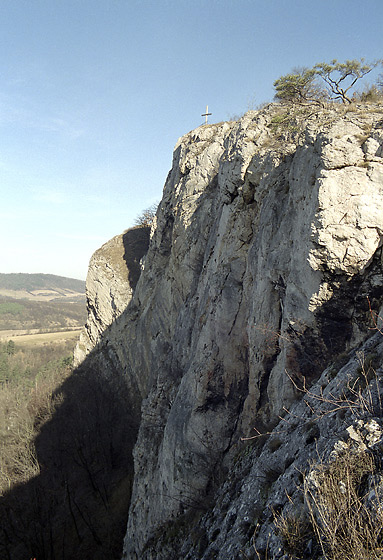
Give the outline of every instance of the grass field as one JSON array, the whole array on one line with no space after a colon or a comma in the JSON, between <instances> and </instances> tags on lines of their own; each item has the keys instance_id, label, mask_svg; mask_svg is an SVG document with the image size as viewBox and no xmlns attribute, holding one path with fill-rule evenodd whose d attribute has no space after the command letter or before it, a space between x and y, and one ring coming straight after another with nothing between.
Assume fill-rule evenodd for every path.
<instances>
[{"instance_id":1,"label":"grass field","mask_svg":"<svg viewBox=\"0 0 383 560\"><path fill-rule=\"evenodd\" d=\"M24 330L16 330L0 331L0 341L14 340L19 346L39 346L54 343L61 343L72 340L77 340L82 329L83 328L77 327L70 330L64 331L44 333L35 332L31 332Z\"/></svg>"}]
</instances>

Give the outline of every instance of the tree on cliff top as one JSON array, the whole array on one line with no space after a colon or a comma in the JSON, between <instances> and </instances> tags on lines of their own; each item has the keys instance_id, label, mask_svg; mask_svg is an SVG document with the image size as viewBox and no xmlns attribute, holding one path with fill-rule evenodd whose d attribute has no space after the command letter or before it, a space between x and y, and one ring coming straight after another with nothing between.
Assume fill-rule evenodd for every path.
<instances>
[{"instance_id":1,"label":"tree on cliff top","mask_svg":"<svg viewBox=\"0 0 383 560\"><path fill-rule=\"evenodd\" d=\"M302 68L304 69L294 69L292 73L286 75L281 77L274 82L274 86L276 91L275 97L278 101L309 102L323 98L324 91L316 82L316 73L314 69Z\"/></svg>"},{"instance_id":2,"label":"tree on cliff top","mask_svg":"<svg viewBox=\"0 0 383 560\"><path fill-rule=\"evenodd\" d=\"M352 99L350 98L349 93L359 80L368 74L379 65L382 65L382 59L371 63L365 62L364 57L359 60L347 60L343 63L339 62L335 59L328 63L318 63L311 69L302 69L281 77L274 82L274 86L276 91L276 99L281 101L304 102L317 101L325 97L332 100L340 100L344 103L351 103ZM323 79L327 87L327 92L318 84L317 78Z\"/></svg>"},{"instance_id":3,"label":"tree on cliff top","mask_svg":"<svg viewBox=\"0 0 383 560\"><path fill-rule=\"evenodd\" d=\"M355 86L356 82L368 74L382 62L381 60L371 63L366 63L363 57L359 60L347 60L342 64L335 59L329 63L319 63L314 66L314 70L318 76L322 78L328 86L331 99L339 99L344 103L351 103L352 101L348 94L351 89Z\"/></svg>"}]
</instances>

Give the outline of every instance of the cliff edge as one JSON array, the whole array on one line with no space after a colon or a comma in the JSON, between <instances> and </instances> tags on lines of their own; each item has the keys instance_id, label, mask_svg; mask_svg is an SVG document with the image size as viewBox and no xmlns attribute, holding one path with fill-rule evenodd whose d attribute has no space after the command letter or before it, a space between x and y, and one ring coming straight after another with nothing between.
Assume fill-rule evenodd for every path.
<instances>
[{"instance_id":1,"label":"cliff edge","mask_svg":"<svg viewBox=\"0 0 383 560\"><path fill-rule=\"evenodd\" d=\"M128 435L135 441L133 486L123 559L198 558L227 560L240 557L240 551L255 559L254 528L271 526L268 517L261 519L274 484L289 469L310 459L301 450L310 446L297 432L282 435L277 455L258 444L244 457L242 437L254 434L253 427L263 433L283 433L277 425L283 415L297 407L303 387L314 387L343 355L355 365L355 350L372 343L381 368L380 333L371 330L383 304L382 240L383 230L383 111L379 105L330 106L325 109L270 104L262 110L246 113L239 121L201 126L178 140L153 229L145 232L137 255L128 263L124 255L138 233L113 240L92 258L87 281L89 320L76 354L78 363L91 357L104 376L121 376L127 385L139 433ZM278 464L278 475L268 474L267 494L259 482L266 462ZM278 508L285 507L284 485L279 491ZM267 528L259 531L259 541L265 549ZM340 420L322 431L340 429Z\"/></svg>"}]
</instances>

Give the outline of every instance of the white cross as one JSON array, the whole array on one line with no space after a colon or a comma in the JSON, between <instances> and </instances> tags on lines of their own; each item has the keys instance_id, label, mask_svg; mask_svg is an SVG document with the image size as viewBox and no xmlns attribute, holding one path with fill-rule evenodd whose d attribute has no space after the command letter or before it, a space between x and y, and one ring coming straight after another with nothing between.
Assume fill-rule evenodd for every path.
<instances>
[{"instance_id":1,"label":"white cross","mask_svg":"<svg viewBox=\"0 0 383 560\"><path fill-rule=\"evenodd\" d=\"M208 105L206 106L206 110L205 114L200 115L203 116L205 116L205 124L209 123L208 122L208 116L213 114L211 113L209 113L208 110Z\"/></svg>"}]
</instances>

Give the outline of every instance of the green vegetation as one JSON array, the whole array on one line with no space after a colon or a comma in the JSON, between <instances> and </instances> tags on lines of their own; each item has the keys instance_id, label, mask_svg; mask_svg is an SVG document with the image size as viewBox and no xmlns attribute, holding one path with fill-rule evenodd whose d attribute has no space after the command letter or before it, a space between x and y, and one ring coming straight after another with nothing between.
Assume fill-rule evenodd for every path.
<instances>
[{"instance_id":1,"label":"green vegetation","mask_svg":"<svg viewBox=\"0 0 383 560\"><path fill-rule=\"evenodd\" d=\"M272 117L269 126L273 133L278 134L282 131L292 133L299 131L298 121L297 118L299 115L297 111L287 111L276 115Z\"/></svg>"},{"instance_id":2,"label":"green vegetation","mask_svg":"<svg viewBox=\"0 0 383 560\"><path fill-rule=\"evenodd\" d=\"M328 63L320 63L315 65L313 70L318 76L322 78L328 87L328 91L331 99L339 99L344 103L351 103L352 101L348 95L357 82L379 65L383 63L381 60L367 64L363 58L359 60L348 60L343 63L339 62L335 59Z\"/></svg>"},{"instance_id":3,"label":"green vegetation","mask_svg":"<svg viewBox=\"0 0 383 560\"><path fill-rule=\"evenodd\" d=\"M271 118L268 124L268 127L272 134L263 146L267 147L271 146L275 151L278 150L284 152L289 149L289 143L297 143L304 132L306 125L310 118L317 113L317 108L314 109L310 104L303 105L297 103L293 103L287 108L285 104L276 107L277 111Z\"/></svg>"},{"instance_id":4,"label":"green vegetation","mask_svg":"<svg viewBox=\"0 0 383 560\"><path fill-rule=\"evenodd\" d=\"M279 101L306 102L323 100L324 93L315 82L316 74L315 69L297 69L291 73L281 77L274 82L274 86L276 91L275 98Z\"/></svg>"},{"instance_id":5,"label":"green vegetation","mask_svg":"<svg viewBox=\"0 0 383 560\"><path fill-rule=\"evenodd\" d=\"M39 346L29 346L11 339L0 344L0 543L0 558L110 559L121 558L121 544L125 532L133 469L131 456L137 430L131 415L131 395L117 374L105 378L90 357L84 370L72 371L73 341L45 342ZM287 552L300 558L305 555L307 541L315 539L325 558L337 559L382 558L382 518L378 501L367 502L366 479L380 474L369 454L346 451L329 464L319 463L312 468L312 478L304 478L305 509L297 515L275 513L275 526ZM362 60L317 65L312 69L297 70L275 82L277 100L298 103L291 110L282 105L271 119L269 126L275 134L297 135L312 108L298 105L333 99L351 104L350 89L379 63L368 65ZM86 316L84 303L68 303L63 301L41 302L0 298L0 330L40 329L54 331L84 324ZM370 355L359 375L359 384L350 384L340 398L327 403L336 410L350 410L357 415L375 413L368 389L374 378L371 373L376 356ZM3 289L30 291L44 289L83 291L83 283L49 275L0 275ZM135 243L145 252L149 233L143 231L153 223L157 205L152 205L136 219L138 236L126 231L114 248L116 260L123 258L130 265L137 256ZM162 535L156 535L165 545L189 535L202 555L205 545L205 534L189 526L196 522L189 513L161 529ZM264 490L268 490L282 473L282 469L265 468ZM363 91L366 100L381 95L382 82ZM276 452L284 441L277 435L269 443L270 451ZM314 440L319 431L314 423L307 435ZM307 397L319 398L308 390L295 387ZM130 281L137 282L140 268L137 260L135 275ZM327 91L317 83L319 77L327 84ZM242 456L252 453L253 449L248 445Z\"/></svg>"},{"instance_id":6,"label":"green vegetation","mask_svg":"<svg viewBox=\"0 0 383 560\"><path fill-rule=\"evenodd\" d=\"M331 101L339 100L343 103L351 103L353 99L350 96L351 92L357 83L368 74L377 67L382 64L382 60L371 62L366 62L363 58L359 60L346 60L346 62L340 62L335 59L328 63L319 63L310 69L299 69L279 78L273 83L276 91L275 98L279 101L299 103ZM379 93L382 94L380 90L382 86L381 79L374 87L375 94ZM358 94L354 95L358 98ZM324 81L325 89L323 86Z\"/></svg>"},{"instance_id":7,"label":"green vegetation","mask_svg":"<svg viewBox=\"0 0 383 560\"><path fill-rule=\"evenodd\" d=\"M20 315L26 307L22 304L17 302L11 301L1 301L0 299L0 315L8 314L13 316L16 315Z\"/></svg>"}]
</instances>

